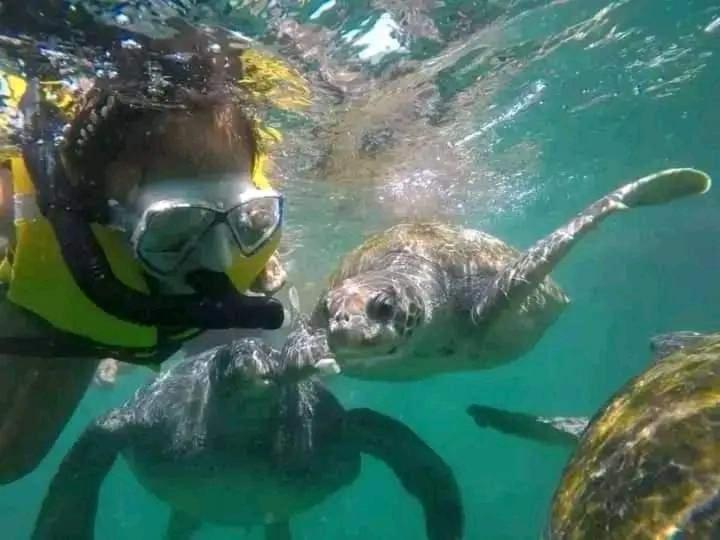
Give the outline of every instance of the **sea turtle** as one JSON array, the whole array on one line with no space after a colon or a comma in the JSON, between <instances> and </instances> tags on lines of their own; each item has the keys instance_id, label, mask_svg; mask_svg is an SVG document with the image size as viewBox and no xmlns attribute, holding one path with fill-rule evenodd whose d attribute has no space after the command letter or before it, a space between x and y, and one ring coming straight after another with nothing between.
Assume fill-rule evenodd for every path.
<instances>
[{"instance_id":1,"label":"sea turtle","mask_svg":"<svg viewBox=\"0 0 720 540\"><path fill-rule=\"evenodd\" d=\"M496 238L482 232L436 223L401 224L374 235L344 257L314 309L313 324L327 330L330 347L336 354L344 374L364 379L405 380L418 379L446 372L483 369L512 360L530 349L568 303L568 297L547 276L578 240L610 214L623 209L667 203L681 197L707 192L711 179L703 172L685 168L664 170L622 186L595 202L566 224L521 253Z\"/></svg>"},{"instance_id":2,"label":"sea turtle","mask_svg":"<svg viewBox=\"0 0 720 540\"><path fill-rule=\"evenodd\" d=\"M35 526L33 539L92 539L99 488L118 454L122 454L143 486L172 506L167 539L188 539L203 521L242 526L264 525L267 540L289 540L289 518L317 504L354 480L360 472L362 452L384 461L399 478L405 489L422 503L429 540L460 540L463 529L463 513L458 485L449 466L409 428L394 419L368 409L345 410L335 397L315 378L306 376L328 363L325 338L321 335L309 336L303 327L292 332L281 353L255 338L237 340L181 362L138 391L131 400L92 423L69 452L52 481Z\"/></svg>"},{"instance_id":3,"label":"sea turtle","mask_svg":"<svg viewBox=\"0 0 720 540\"><path fill-rule=\"evenodd\" d=\"M720 365L720 332L706 335L683 332L658 337L653 340L653 347L659 360L617 392L589 423L587 418L547 418L475 405L467 409L479 425L526 438L577 448L565 469L554 496L547 535L550 540L583 539L658 539L677 540L720 538Z\"/></svg>"}]
</instances>

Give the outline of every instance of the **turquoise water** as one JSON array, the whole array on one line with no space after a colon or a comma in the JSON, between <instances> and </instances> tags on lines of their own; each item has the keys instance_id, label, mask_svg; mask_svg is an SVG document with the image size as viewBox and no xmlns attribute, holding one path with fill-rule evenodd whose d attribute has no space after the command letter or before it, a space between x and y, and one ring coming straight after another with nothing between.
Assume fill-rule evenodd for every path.
<instances>
[{"instance_id":1,"label":"turquoise water","mask_svg":"<svg viewBox=\"0 0 720 540\"><path fill-rule=\"evenodd\" d=\"M269 30L266 22L286 15L329 32L320 41L337 71L357 62L364 78L344 105L333 107L320 88L319 108L342 123L347 108L370 106L379 115L362 117L372 127L387 121L395 126L399 150L386 153L387 166L374 178L337 179L311 164L316 139L307 139L304 122L287 126L287 150L282 157L282 186L288 197L287 260L306 310L335 260L370 231L409 217L433 215L490 232L521 248L528 246L619 183L667 166L691 166L720 174L720 31L711 24L720 17L718 2L667 0L478 2L396 2L308 2L302 9L273 12L253 2L224 21L253 36ZM465 506L467 539L537 539L568 452L478 429L464 410L472 402L549 415L592 414L621 384L648 364L648 338L655 333L681 329L706 330L718 328L720 248L720 189L703 197L614 216L573 251L552 274L574 301L534 350L515 363L485 372L450 375L416 383L370 383L340 378L329 383L346 407L368 406L406 422L449 462L457 476ZM364 457L362 474L354 484L291 523L295 539L424 538L422 512L383 463ZM98 414L124 401L149 374L139 369L123 378L114 390L91 389L49 457L29 476L0 490L0 522L3 538L26 539L51 475L84 426ZM162 538L169 509L141 488L120 460L103 486L96 531L99 539ZM397 49L371 63L373 50L366 45L353 48L343 36L357 28L356 41L387 19L410 22L395 31L401 49L371 33L373 44ZM261 538L259 531L239 532L207 525L195 538ZM417 75L387 80L387 69L410 62ZM441 120L411 117L416 107L433 109ZM359 133L368 127L349 123ZM221 1L206 4L219 10Z\"/></svg>"}]
</instances>

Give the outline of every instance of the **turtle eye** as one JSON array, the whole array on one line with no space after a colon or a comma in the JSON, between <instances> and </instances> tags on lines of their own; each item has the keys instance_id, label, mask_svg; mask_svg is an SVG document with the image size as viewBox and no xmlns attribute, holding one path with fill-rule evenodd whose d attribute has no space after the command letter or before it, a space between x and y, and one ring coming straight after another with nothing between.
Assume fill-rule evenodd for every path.
<instances>
[{"instance_id":1,"label":"turtle eye","mask_svg":"<svg viewBox=\"0 0 720 540\"><path fill-rule=\"evenodd\" d=\"M381 293L370 300L367 307L367 314L373 319L383 321L387 321L393 318L395 310L395 304L394 300L389 294Z\"/></svg>"}]
</instances>

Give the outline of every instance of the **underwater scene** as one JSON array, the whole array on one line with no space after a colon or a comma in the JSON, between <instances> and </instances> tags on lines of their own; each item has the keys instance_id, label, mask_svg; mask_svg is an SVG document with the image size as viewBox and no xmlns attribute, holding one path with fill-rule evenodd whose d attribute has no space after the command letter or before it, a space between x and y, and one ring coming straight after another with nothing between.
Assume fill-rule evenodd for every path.
<instances>
[{"instance_id":1,"label":"underwater scene","mask_svg":"<svg viewBox=\"0 0 720 540\"><path fill-rule=\"evenodd\" d=\"M1 0L0 5L0 356L0 539L390 539L720 539L720 189L712 185L720 170L720 2L708 0Z\"/></svg>"}]
</instances>

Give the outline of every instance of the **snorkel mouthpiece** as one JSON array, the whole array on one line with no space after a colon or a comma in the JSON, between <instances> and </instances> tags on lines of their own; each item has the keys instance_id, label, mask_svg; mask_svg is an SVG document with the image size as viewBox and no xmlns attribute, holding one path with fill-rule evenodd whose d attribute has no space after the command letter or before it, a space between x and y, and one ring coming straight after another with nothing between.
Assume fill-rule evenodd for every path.
<instances>
[{"instance_id":1,"label":"snorkel mouthpiece","mask_svg":"<svg viewBox=\"0 0 720 540\"><path fill-rule=\"evenodd\" d=\"M277 299L265 296L252 296L239 294L226 274L218 272L204 271L196 271L188 276L187 280L190 285L204 297L208 299L222 312L226 313L228 318L235 320L237 324L231 327L244 328L257 328L269 330L279 329L283 325L285 314L281 302ZM229 328L227 326L214 328Z\"/></svg>"}]
</instances>

